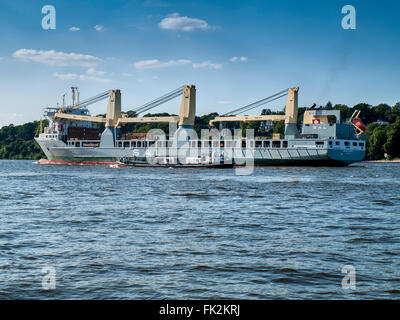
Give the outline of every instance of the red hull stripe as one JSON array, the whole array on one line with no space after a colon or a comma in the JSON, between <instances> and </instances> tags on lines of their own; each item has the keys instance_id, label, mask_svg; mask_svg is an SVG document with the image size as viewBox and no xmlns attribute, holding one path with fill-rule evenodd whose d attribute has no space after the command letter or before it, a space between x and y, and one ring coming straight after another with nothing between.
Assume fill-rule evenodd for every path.
<instances>
[{"instance_id":1,"label":"red hull stripe","mask_svg":"<svg viewBox=\"0 0 400 320\"><path fill-rule=\"evenodd\" d=\"M38 164L50 164L69 165L109 165L116 164L116 162L108 161L74 161L56 160L40 159L38 162Z\"/></svg>"}]
</instances>

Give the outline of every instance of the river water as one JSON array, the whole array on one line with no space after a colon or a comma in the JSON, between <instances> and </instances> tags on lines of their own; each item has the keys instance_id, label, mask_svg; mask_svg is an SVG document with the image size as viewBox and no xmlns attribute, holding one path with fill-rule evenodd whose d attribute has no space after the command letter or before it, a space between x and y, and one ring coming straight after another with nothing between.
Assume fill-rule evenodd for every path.
<instances>
[{"instance_id":1,"label":"river water","mask_svg":"<svg viewBox=\"0 0 400 320\"><path fill-rule=\"evenodd\" d=\"M0 161L0 299L240 299L367 299L400 297L400 164L378 164L364 163L342 168L274 167L256 167L251 175L237 175L236 169L189 169L137 168L115 169L102 166L56 166L36 165L29 161ZM347 265L353 271L351 280L343 280L342 268ZM349 290L342 286L342 281L353 286Z\"/></svg>"}]
</instances>

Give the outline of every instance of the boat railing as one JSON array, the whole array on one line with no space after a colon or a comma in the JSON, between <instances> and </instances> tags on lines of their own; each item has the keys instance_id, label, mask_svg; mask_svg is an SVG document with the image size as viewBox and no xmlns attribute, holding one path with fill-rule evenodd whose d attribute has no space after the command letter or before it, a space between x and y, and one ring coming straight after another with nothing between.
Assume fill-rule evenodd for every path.
<instances>
[{"instance_id":1,"label":"boat railing","mask_svg":"<svg viewBox=\"0 0 400 320\"><path fill-rule=\"evenodd\" d=\"M149 148L158 150L167 149L289 149L293 148L326 149L348 149L365 150L365 141L359 140L324 139L315 140L303 139L296 140L276 139L246 139L224 140L189 140L178 148L173 145L173 140L144 140L139 139L135 140L115 140L115 148L140 149L149 149ZM67 141L67 145L71 147L98 147L100 144L100 140L71 140L73 139Z\"/></svg>"}]
</instances>

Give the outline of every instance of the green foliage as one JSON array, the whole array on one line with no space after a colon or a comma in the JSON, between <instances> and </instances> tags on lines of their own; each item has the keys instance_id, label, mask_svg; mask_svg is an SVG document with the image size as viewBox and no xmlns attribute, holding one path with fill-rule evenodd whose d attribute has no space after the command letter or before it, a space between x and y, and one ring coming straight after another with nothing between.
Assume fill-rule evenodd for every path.
<instances>
[{"instance_id":1,"label":"green foliage","mask_svg":"<svg viewBox=\"0 0 400 320\"><path fill-rule=\"evenodd\" d=\"M306 107L299 107L298 110L298 114L297 123L298 125L302 123L304 114L307 109Z\"/></svg>"},{"instance_id":2,"label":"green foliage","mask_svg":"<svg viewBox=\"0 0 400 320\"><path fill-rule=\"evenodd\" d=\"M392 122L396 120L396 118L400 116L400 102L397 102L392 108L391 121Z\"/></svg>"},{"instance_id":3,"label":"green foliage","mask_svg":"<svg viewBox=\"0 0 400 320\"><path fill-rule=\"evenodd\" d=\"M336 104L334 107L335 110L340 110L341 118L342 121L346 121L349 120L354 111L354 108L350 108L346 105L342 104Z\"/></svg>"},{"instance_id":4,"label":"green foliage","mask_svg":"<svg viewBox=\"0 0 400 320\"><path fill-rule=\"evenodd\" d=\"M384 155L386 152L388 160L389 159L400 157L400 115L395 122L391 124L387 125L381 125L376 122L368 125L366 130L367 150L367 157L376 160L384 158Z\"/></svg>"},{"instance_id":5,"label":"green foliage","mask_svg":"<svg viewBox=\"0 0 400 320\"><path fill-rule=\"evenodd\" d=\"M211 113L209 114L203 115L199 117L197 115L195 118L195 123L194 128L199 138L200 136L201 138L201 129L205 129L209 127L209 121L213 119L220 114L216 113Z\"/></svg>"},{"instance_id":6,"label":"green foliage","mask_svg":"<svg viewBox=\"0 0 400 320\"><path fill-rule=\"evenodd\" d=\"M169 132L169 124L167 123L129 123L121 127L120 132L121 134L140 133L147 133L149 130L154 129L160 129L164 131L167 136L168 136ZM166 113L158 113L152 114L148 113L143 116L144 117L164 117L171 116L170 114ZM130 115L128 114L135 115L135 113L131 111L128 111L127 113L128 117ZM100 128L100 132L101 132L105 129L101 128Z\"/></svg>"},{"instance_id":7,"label":"green foliage","mask_svg":"<svg viewBox=\"0 0 400 320\"><path fill-rule=\"evenodd\" d=\"M34 140L34 137L38 132L40 124L38 120L33 122L30 122L23 125L15 126L11 124L0 129L0 159L39 159L45 156L44 155L40 148ZM43 121L43 127L49 124L47 121Z\"/></svg>"},{"instance_id":8,"label":"green foliage","mask_svg":"<svg viewBox=\"0 0 400 320\"><path fill-rule=\"evenodd\" d=\"M382 121L389 122L393 120L394 120L392 116L392 109L389 105L385 104L380 104L374 107L373 108L373 109L375 113L376 119L375 121L379 120Z\"/></svg>"},{"instance_id":9,"label":"green foliage","mask_svg":"<svg viewBox=\"0 0 400 320\"><path fill-rule=\"evenodd\" d=\"M342 122L347 121L356 109L361 111L360 117L367 126L366 134L367 150L367 157L370 159L383 159L385 152L389 158L393 158L400 157L400 101L392 107L386 104L380 104L373 106L364 103L358 104L353 107L341 104L334 104L333 109L341 111L341 116ZM35 121L17 126L11 125L0 128L0 159L38 159L45 156L34 140L34 136L39 132L39 121ZM122 127L120 132L125 134L134 133L145 133L152 129L162 129L168 136L169 130L169 123L154 123L150 124L140 123L135 124L128 124ZM232 130L236 128L242 129L242 134L245 135L246 129L254 129L256 136L266 136L268 132L264 132L258 121L252 122L230 123L225 124ZM196 116L194 127L199 137L201 137L201 129L209 128L209 121L218 116L218 113L212 113L200 116ZM285 125L283 120L275 123L272 132L283 134ZM278 112L274 112L269 109L263 109L261 115L284 114L284 110ZM298 113L298 124L302 123L304 111L308 108L300 107ZM145 117L166 116L171 116L167 113L160 113L156 114L146 114ZM101 133L104 129L104 124L93 124L99 127ZM128 117L137 116L133 112L127 111ZM324 108L331 108L332 105L329 101ZM48 121L43 121L43 127L48 125Z\"/></svg>"},{"instance_id":10,"label":"green foliage","mask_svg":"<svg viewBox=\"0 0 400 320\"><path fill-rule=\"evenodd\" d=\"M385 126L382 126L377 123L374 123L367 126L366 134L367 148L366 153L368 158L371 159L376 160L384 158L384 145L387 139L387 135Z\"/></svg>"},{"instance_id":11,"label":"green foliage","mask_svg":"<svg viewBox=\"0 0 400 320\"><path fill-rule=\"evenodd\" d=\"M277 133L284 134L285 126L285 121L283 120L281 121L275 123L277 124L275 124L273 129L273 133Z\"/></svg>"},{"instance_id":12,"label":"green foliage","mask_svg":"<svg viewBox=\"0 0 400 320\"><path fill-rule=\"evenodd\" d=\"M387 140L383 147L384 151L388 154L388 158L391 159L398 157L400 157L400 117L399 115L394 123L391 124L387 126Z\"/></svg>"}]
</instances>

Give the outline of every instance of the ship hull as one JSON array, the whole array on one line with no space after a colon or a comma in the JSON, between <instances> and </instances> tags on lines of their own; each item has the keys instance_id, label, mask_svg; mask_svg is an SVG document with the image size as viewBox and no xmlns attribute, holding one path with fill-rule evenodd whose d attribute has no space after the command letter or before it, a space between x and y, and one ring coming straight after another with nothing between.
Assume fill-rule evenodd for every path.
<instances>
[{"instance_id":1,"label":"ship hull","mask_svg":"<svg viewBox=\"0 0 400 320\"><path fill-rule=\"evenodd\" d=\"M232 153L229 157L235 165L241 166L245 165L264 166L344 166L364 160L365 155L365 151L359 150L338 150L326 148L289 148L285 149L263 148L257 149L232 149ZM91 148L87 147L83 148L67 147L64 142L56 141L37 141L45 152L47 159L43 159L38 162L41 164L58 164L103 165L115 164L121 158L127 158L135 156L137 160L146 160L146 149L120 148L105 148L97 147ZM165 149L161 151L156 150L156 155L161 155L157 152L163 152L165 157ZM202 150L199 149L199 157Z\"/></svg>"}]
</instances>

